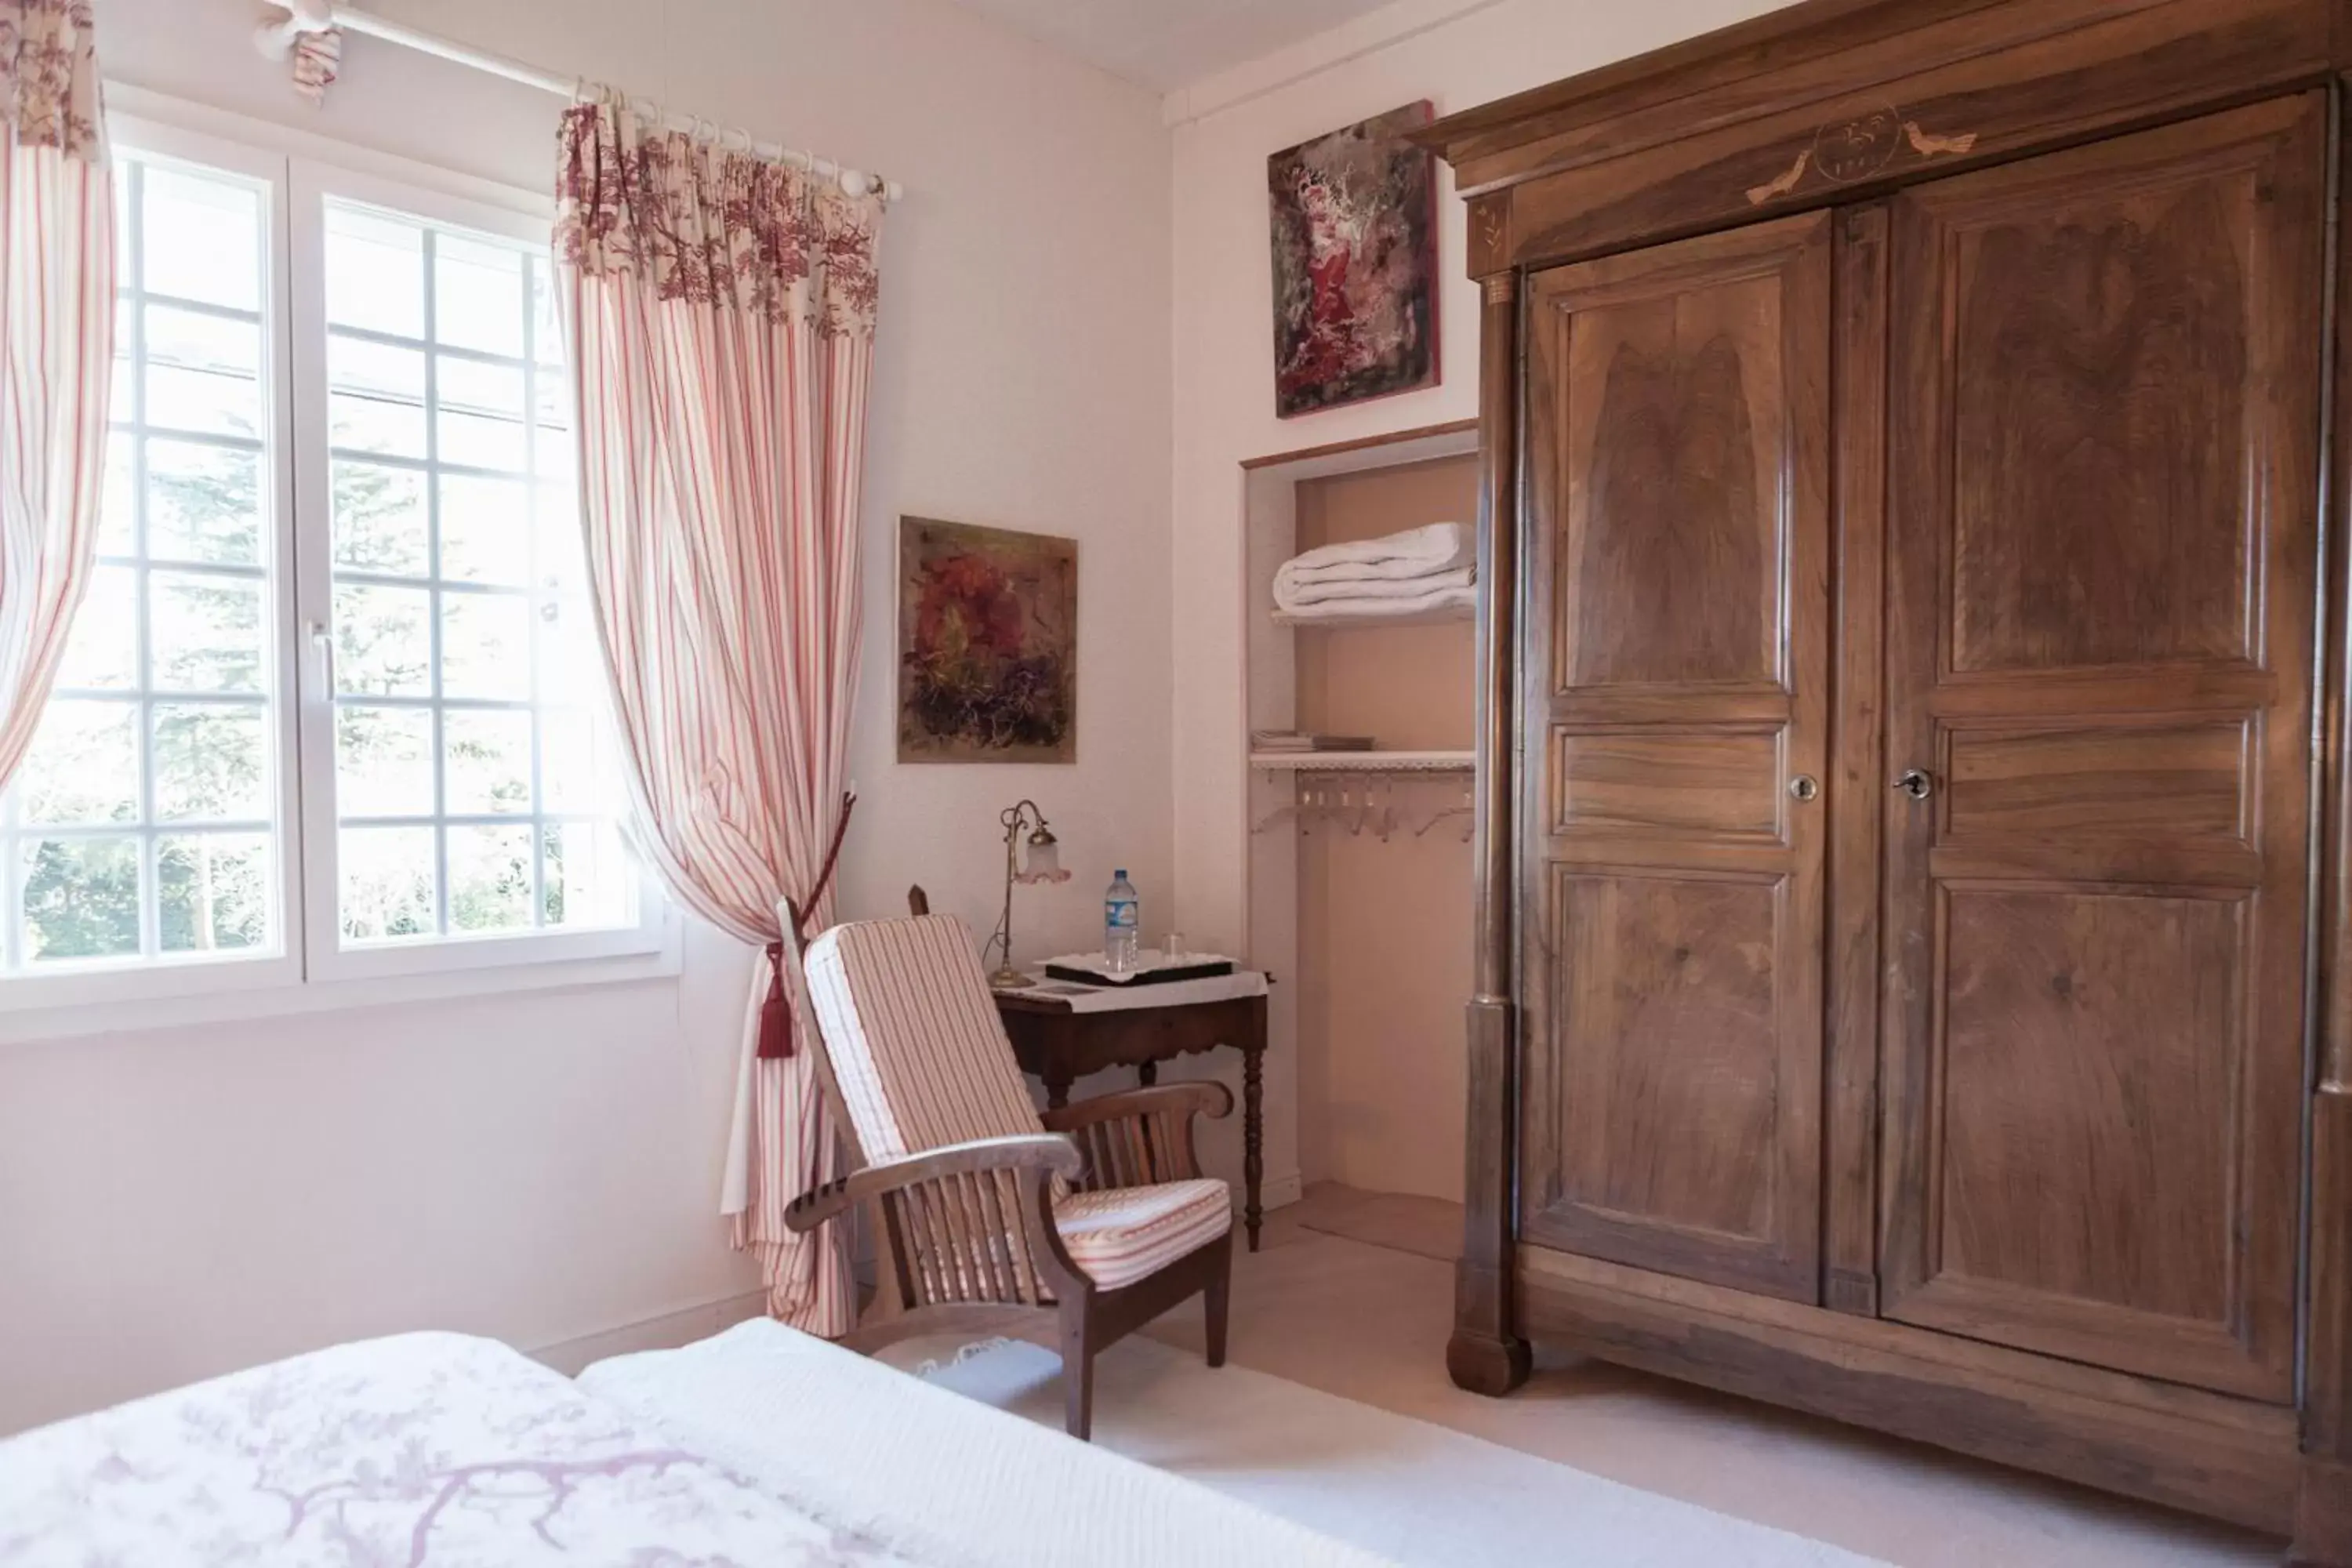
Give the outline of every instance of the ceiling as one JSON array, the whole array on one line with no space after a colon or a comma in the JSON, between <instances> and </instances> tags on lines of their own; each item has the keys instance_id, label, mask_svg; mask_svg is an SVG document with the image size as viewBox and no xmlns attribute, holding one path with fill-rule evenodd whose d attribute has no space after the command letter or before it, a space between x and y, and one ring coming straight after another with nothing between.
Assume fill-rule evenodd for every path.
<instances>
[{"instance_id":1,"label":"ceiling","mask_svg":"<svg viewBox=\"0 0 2352 1568\"><path fill-rule=\"evenodd\" d=\"M1168 92L1378 9L1390 0L956 0L1041 43L1147 88Z\"/></svg>"}]
</instances>

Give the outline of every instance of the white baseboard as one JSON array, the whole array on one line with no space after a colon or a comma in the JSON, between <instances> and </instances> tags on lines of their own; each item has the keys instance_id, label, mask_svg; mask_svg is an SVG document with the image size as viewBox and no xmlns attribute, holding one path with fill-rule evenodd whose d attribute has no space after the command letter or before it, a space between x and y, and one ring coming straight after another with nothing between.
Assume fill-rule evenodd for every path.
<instances>
[{"instance_id":1,"label":"white baseboard","mask_svg":"<svg viewBox=\"0 0 2352 1568\"><path fill-rule=\"evenodd\" d=\"M525 1353L566 1376L576 1376L585 1366L610 1356L678 1347L714 1335L735 1324L763 1313L766 1304L766 1292L756 1290L684 1309L588 1335L527 1350Z\"/></svg>"},{"instance_id":2,"label":"white baseboard","mask_svg":"<svg viewBox=\"0 0 2352 1568\"><path fill-rule=\"evenodd\" d=\"M1270 1211L1299 1202L1303 1196L1303 1174L1295 1172L1287 1174L1265 1179L1261 1184L1261 1205Z\"/></svg>"}]
</instances>

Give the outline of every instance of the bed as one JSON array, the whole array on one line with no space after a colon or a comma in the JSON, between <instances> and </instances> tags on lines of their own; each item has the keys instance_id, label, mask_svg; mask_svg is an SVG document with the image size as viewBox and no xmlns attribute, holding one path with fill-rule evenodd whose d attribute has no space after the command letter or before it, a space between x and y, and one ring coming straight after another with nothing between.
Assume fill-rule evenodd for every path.
<instances>
[{"instance_id":1,"label":"bed","mask_svg":"<svg viewBox=\"0 0 2352 1568\"><path fill-rule=\"evenodd\" d=\"M575 1383L490 1340L424 1332L338 1346L79 1417L0 1442L0 1563L14 1568L275 1564L373 1568L395 1564L627 1564L631 1568L1055 1568L1265 1563L1312 1568L1371 1568L1377 1560L1313 1532L766 1321L744 1324L700 1345L601 1363Z\"/></svg>"}]
</instances>

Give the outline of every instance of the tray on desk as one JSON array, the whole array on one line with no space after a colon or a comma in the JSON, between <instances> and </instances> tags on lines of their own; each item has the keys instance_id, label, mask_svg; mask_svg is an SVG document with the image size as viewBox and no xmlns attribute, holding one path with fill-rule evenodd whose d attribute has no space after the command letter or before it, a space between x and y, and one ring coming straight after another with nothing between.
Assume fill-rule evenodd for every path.
<instances>
[{"instance_id":1,"label":"tray on desk","mask_svg":"<svg viewBox=\"0 0 2352 1568\"><path fill-rule=\"evenodd\" d=\"M1095 986L1129 987L1227 975L1234 973L1234 961L1205 955L1188 955L1183 959L1117 973L1087 966L1082 961L1066 958L1049 959L1043 967L1045 974L1052 979Z\"/></svg>"}]
</instances>

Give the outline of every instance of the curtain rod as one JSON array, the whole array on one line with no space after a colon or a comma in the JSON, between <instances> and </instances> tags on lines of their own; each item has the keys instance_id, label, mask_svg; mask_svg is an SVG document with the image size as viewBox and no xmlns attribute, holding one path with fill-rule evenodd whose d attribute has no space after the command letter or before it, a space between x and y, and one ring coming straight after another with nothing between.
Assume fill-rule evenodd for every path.
<instances>
[{"instance_id":1,"label":"curtain rod","mask_svg":"<svg viewBox=\"0 0 2352 1568\"><path fill-rule=\"evenodd\" d=\"M373 37L560 96L577 99L584 84L583 78L564 77L512 58L479 49L343 4L320 4L319 0L266 0L267 4L289 13L282 21L264 23L256 34L256 46L271 58L283 58L297 34L336 27ZM716 129L698 118L677 115L665 117L654 107L632 99L635 112L667 128L693 134L713 133L717 141L735 137L753 154L803 166L820 177L836 178L849 195L878 194L886 203L900 200L905 193L899 184L782 145L756 141L747 132Z\"/></svg>"}]
</instances>

